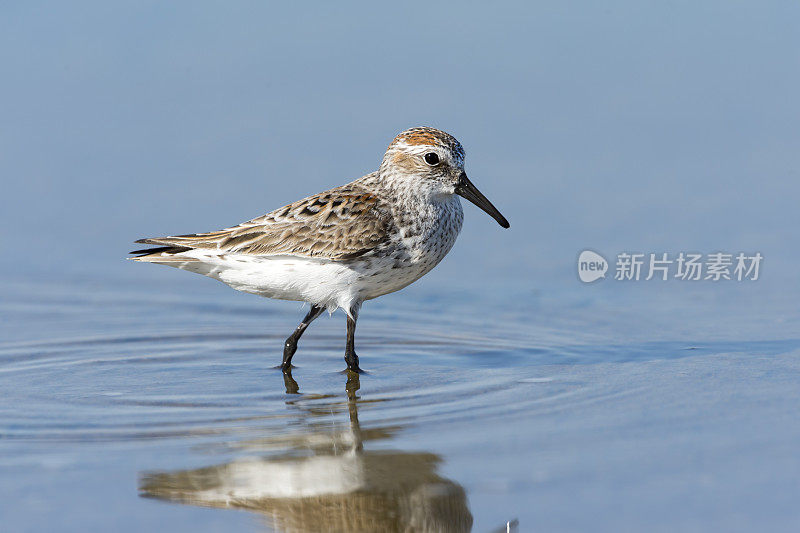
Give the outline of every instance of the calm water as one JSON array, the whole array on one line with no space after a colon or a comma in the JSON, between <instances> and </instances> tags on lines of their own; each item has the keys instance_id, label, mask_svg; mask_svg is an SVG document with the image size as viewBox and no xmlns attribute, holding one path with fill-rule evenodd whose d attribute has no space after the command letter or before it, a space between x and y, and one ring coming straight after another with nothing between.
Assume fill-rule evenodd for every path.
<instances>
[{"instance_id":1,"label":"calm water","mask_svg":"<svg viewBox=\"0 0 800 533\"><path fill-rule=\"evenodd\" d=\"M517 520L519 531L797 531L800 527L800 298L798 228L800 117L800 4L608 2L577 7L570 3L440 4L406 2L371 6L146 2L19 3L0 6L0 185L0 529L11 531L313 531L323 529L378 531L496 531ZM224 228L373 170L396 132L425 123L454 133L465 145L469 175L512 223L508 232L470 205L456 247L440 266L413 286L364 305L356 345L367 374L355 381L343 374L344 316L316 320L301 342L291 380L276 370L282 342L305 313L299 304L258 299L189 273L123 261L135 238ZM756 282L578 282L574 263L584 248L612 259L620 252L760 252L765 259Z\"/></svg>"},{"instance_id":2,"label":"calm water","mask_svg":"<svg viewBox=\"0 0 800 533\"><path fill-rule=\"evenodd\" d=\"M326 524L342 530L490 531L516 519L524 530L636 529L676 530L786 528L797 523L800 426L797 422L800 338L777 335L716 341L682 340L677 332L635 334L647 322L622 314L605 325L595 317L613 310L585 299L572 305L567 291L559 304L533 298L529 306L501 306L478 293L414 290L365 307L358 338L365 374L357 380L342 373L343 317L323 318L304 337L291 379L271 367L279 361L282 340L302 313L298 304L269 302L216 287L212 281L161 268L166 280L128 289L94 280L47 287L19 283L6 288L3 310L13 339L0 345L0 387L4 392L0 454L2 515L13 530L47 530L56 522L62 530L320 530ZM669 328L680 322L654 317Z\"/></svg>"}]
</instances>

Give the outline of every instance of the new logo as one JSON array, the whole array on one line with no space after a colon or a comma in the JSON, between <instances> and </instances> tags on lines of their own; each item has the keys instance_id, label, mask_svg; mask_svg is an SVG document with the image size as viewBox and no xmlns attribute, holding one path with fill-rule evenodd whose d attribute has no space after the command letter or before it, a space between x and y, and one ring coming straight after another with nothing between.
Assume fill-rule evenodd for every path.
<instances>
[{"instance_id":1,"label":"new logo","mask_svg":"<svg viewBox=\"0 0 800 533\"><path fill-rule=\"evenodd\" d=\"M600 255L590 250L585 250L580 253L578 260L578 275L581 281L585 283L593 282L601 278L605 278L605 274L608 269L608 262Z\"/></svg>"}]
</instances>

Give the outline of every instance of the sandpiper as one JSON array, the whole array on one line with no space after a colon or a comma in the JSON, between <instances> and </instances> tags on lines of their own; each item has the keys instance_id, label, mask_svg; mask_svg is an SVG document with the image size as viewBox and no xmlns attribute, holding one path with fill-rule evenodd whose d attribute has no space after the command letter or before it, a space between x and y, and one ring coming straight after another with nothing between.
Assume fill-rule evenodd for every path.
<instances>
[{"instance_id":1,"label":"sandpiper","mask_svg":"<svg viewBox=\"0 0 800 533\"><path fill-rule=\"evenodd\" d=\"M401 289L419 279L437 265L451 249L462 226L463 212L459 196L467 199L490 215L505 229L510 224L484 195L470 182L464 170L464 152L460 143L448 133L429 127L415 127L402 132L390 143L378 170L349 183L298 201L231 228L205 233L141 239L136 242L158 247L134 251L133 260L167 265L212 277L238 290L270 298L308 302L311 306L306 316L285 342L281 368L289 373L298 341L310 323L326 309L331 312L341 307L348 316L345 360L350 371L361 372L354 346L356 321L363 302Z\"/></svg>"}]
</instances>

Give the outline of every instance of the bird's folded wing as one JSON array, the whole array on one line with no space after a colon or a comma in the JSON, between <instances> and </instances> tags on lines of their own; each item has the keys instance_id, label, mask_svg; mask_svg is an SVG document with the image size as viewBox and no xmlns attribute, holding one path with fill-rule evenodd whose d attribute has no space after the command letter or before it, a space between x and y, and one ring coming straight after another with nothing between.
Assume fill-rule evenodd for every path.
<instances>
[{"instance_id":1,"label":"bird's folded wing","mask_svg":"<svg viewBox=\"0 0 800 533\"><path fill-rule=\"evenodd\" d=\"M389 240L393 225L388 211L381 206L378 198L369 192L351 184L340 187L303 199L267 214L234 227L214 232L142 239L135 242L140 243L183 248L211 249L231 253L255 255L292 255L342 261L362 256Z\"/></svg>"}]
</instances>

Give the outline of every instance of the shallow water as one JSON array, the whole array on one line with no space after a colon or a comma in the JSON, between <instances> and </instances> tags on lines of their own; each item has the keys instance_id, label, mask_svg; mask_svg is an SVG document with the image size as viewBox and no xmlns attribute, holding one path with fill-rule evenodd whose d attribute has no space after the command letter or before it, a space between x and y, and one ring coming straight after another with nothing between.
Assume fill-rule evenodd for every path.
<instances>
[{"instance_id":1,"label":"shallow water","mask_svg":"<svg viewBox=\"0 0 800 533\"><path fill-rule=\"evenodd\" d=\"M798 277L800 94L798 3L504 3L397 3L353 4L102 2L6 4L0 7L0 101L4 102L0 136L0 531L244 531L317 529L321 519L341 530L503 530L517 522L519 531L796 531L800 528L800 283ZM315 321L301 341L291 381L275 370L282 343L305 313L299 304L258 299L186 272L123 261L136 238L224 228L373 171L394 134L420 124L451 131L464 144L469 177L512 223L507 231L473 206L465 206L464 229L450 255L417 284L364 305L355 341L366 373L356 382L343 374L344 322L341 314ZM613 281L579 282L575 260L585 248L602 253L612 263L617 252L762 253L764 269L756 282Z\"/></svg>"},{"instance_id":2,"label":"shallow water","mask_svg":"<svg viewBox=\"0 0 800 533\"><path fill-rule=\"evenodd\" d=\"M583 301L571 307L567 291L559 304L538 300L526 309L510 309L484 297L480 317L469 310L479 295L417 290L365 306L356 341L366 375L342 374L343 315L318 319L302 340L291 379L271 367L279 362L281 342L304 312L297 304L266 301L222 289L194 290L210 280L171 277L130 291L95 280L43 287L19 283L5 287L6 340L0 347L0 389L6 392L0 412L0 498L4 520L15 530L38 530L57 522L66 530L281 530L317 530L325 524L344 530L492 531L518 520L521 530L629 529L676 530L781 528L800 520L795 504L799 466L800 424L795 423L800 373L800 339L771 334L761 339L693 342L667 330L674 341L634 335L642 327L623 315L604 328L595 318L604 306Z\"/></svg>"}]
</instances>

